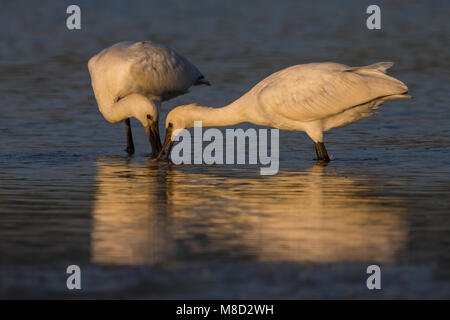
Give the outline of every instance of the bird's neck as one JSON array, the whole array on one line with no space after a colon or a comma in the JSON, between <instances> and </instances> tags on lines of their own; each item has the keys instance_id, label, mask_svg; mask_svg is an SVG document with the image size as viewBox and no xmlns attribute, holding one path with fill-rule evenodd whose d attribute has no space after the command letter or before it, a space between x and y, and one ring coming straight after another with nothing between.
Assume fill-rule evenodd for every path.
<instances>
[{"instance_id":1,"label":"bird's neck","mask_svg":"<svg viewBox=\"0 0 450 320\"><path fill-rule=\"evenodd\" d=\"M204 106L198 106L194 109L190 111L190 117L192 121L191 126L194 121L202 121L202 127L211 127L230 126L249 121L246 112L246 107L240 99L238 99L232 103L223 107L217 108L210 107Z\"/></svg>"},{"instance_id":2,"label":"bird's neck","mask_svg":"<svg viewBox=\"0 0 450 320\"><path fill-rule=\"evenodd\" d=\"M151 104L154 104L157 112L158 110L159 100L151 101L147 98L139 94L131 94L117 101L110 100L104 101L98 101L99 108L106 120L112 123L116 123L132 117L136 118L144 124L146 123L146 115L149 114L151 109L154 108ZM158 117L158 111L157 114Z\"/></svg>"}]
</instances>

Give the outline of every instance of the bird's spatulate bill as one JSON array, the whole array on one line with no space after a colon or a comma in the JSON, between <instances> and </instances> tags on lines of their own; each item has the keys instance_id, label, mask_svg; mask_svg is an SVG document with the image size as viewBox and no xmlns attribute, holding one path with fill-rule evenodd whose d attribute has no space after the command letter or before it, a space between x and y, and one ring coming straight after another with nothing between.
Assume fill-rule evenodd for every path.
<instances>
[{"instance_id":1,"label":"bird's spatulate bill","mask_svg":"<svg viewBox=\"0 0 450 320\"><path fill-rule=\"evenodd\" d=\"M126 130L127 136L127 146L126 150L130 156L131 155L134 154L135 149L132 134L130 120L128 117L125 121Z\"/></svg>"},{"instance_id":2,"label":"bird's spatulate bill","mask_svg":"<svg viewBox=\"0 0 450 320\"><path fill-rule=\"evenodd\" d=\"M157 123L154 124L148 127L146 127L146 132L152 148L152 157L156 157L162 148L160 138L159 131Z\"/></svg>"},{"instance_id":3,"label":"bird's spatulate bill","mask_svg":"<svg viewBox=\"0 0 450 320\"><path fill-rule=\"evenodd\" d=\"M163 159L168 160L169 160L171 151L173 147L174 143L174 141L171 141L172 130L169 128L166 129L166 134L164 142L162 147L157 157L158 161L162 156L167 145L169 145L167 153L165 158Z\"/></svg>"}]
</instances>

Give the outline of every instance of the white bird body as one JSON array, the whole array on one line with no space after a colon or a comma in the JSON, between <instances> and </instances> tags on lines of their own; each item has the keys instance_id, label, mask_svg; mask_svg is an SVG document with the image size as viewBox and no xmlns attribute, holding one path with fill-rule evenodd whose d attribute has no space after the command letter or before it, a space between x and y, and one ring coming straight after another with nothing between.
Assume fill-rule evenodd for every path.
<instances>
[{"instance_id":1,"label":"white bird body","mask_svg":"<svg viewBox=\"0 0 450 320\"><path fill-rule=\"evenodd\" d=\"M203 84L209 84L198 69L184 57L180 55L167 46L148 41L140 42L121 42L103 50L89 60L88 64L92 85L99 110L107 121L114 123L133 117L137 118L147 129L149 116L158 122L160 102L167 100L187 92L192 85Z\"/></svg>"},{"instance_id":2,"label":"white bird body","mask_svg":"<svg viewBox=\"0 0 450 320\"><path fill-rule=\"evenodd\" d=\"M173 109L166 118L166 127L171 123L172 133L176 129L193 127L193 121L202 121L202 126L226 126L246 122L286 130L306 132L315 143L323 143L323 132L333 128L343 126L371 116L381 103L389 100L401 98L409 98L407 86L400 81L385 74L387 68L393 65L389 62L384 62L362 67L350 67L342 64L328 63L313 63L293 66L274 73L257 84L251 90L229 105L221 108L210 108L193 105L181 106Z\"/></svg>"}]
</instances>

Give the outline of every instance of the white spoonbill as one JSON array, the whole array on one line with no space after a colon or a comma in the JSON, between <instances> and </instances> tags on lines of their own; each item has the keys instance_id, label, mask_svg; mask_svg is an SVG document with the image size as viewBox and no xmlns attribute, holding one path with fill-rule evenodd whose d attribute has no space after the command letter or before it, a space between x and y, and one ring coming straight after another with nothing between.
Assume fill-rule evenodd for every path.
<instances>
[{"instance_id":1,"label":"white spoonbill","mask_svg":"<svg viewBox=\"0 0 450 320\"><path fill-rule=\"evenodd\" d=\"M103 50L89 60L88 65L93 89L99 110L107 121L114 123L124 120L126 125L127 141L127 150L131 155L135 151L129 118L134 117L140 121L145 128L152 147L153 156L156 156L161 148L158 125L160 102L177 96L186 93L191 86L203 84L210 85L199 70L185 58L167 46L149 41L140 42L121 42Z\"/></svg>"},{"instance_id":2,"label":"white spoonbill","mask_svg":"<svg viewBox=\"0 0 450 320\"><path fill-rule=\"evenodd\" d=\"M230 104L221 108L202 107L195 104L179 106L170 111L166 119L166 137L161 151L157 158L160 158L167 144L169 144L168 159L178 130L193 127L195 121L202 121L202 126L229 126L244 122L286 130L295 131L304 131L313 140L318 160L329 161L329 157L323 142L323 132L333 128L340 127L371 116L382 103L390 100L402 98L410 98L407 86L400 81L385 74L387 69L392 66L393 62L383 62L361 67L350 67L342 64L328 62L297 65L284 69L271 75L260 82L244 95Z\"/></svg>"}]
</instances>

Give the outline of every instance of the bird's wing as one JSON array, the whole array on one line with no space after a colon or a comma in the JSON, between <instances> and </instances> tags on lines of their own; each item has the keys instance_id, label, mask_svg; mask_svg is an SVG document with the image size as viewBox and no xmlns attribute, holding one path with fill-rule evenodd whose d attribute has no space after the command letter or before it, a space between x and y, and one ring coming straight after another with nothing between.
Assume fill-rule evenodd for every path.
<instances>
[{"instance_id":1,"label":"bird's wing","mask_svg":"<svg viewBox=\"0 0 450 320\"><path fill-rule=\"evenodd\" d=\"M344 65L333 63L316 63L290 67L268 77L255 87L259 104L269 112L275 112L287 118L298 121L313 121L325 118L366 102L385 96L405 93L409 89L400 81L388 76L384 72L392 63L380 63L364 67L351 68Z\"/></svg>"},{"instance_id":2,"label":"bird's wing","mask_svg":"<svg viewBox=\"0 0 450 320\"><path fill-rule=\"evenodd\" d=\"M93 87L97 94L107 94L113 101L132 93L138 93L164 100L185 92L203 76L198 69L185 58L166 46L148 41L134 43L130 42L121 42L103 50L89 61L88 66L91 76Z\"/></svg>"},{"instance_id":3,"label":"bird's wing","mask_svg":"<svg viewBox=\"0 0 450 320\"><path fill-rule=\"evenodd\" d=\"M127 55L131 61L130 67L130 71L136 91L142 91L155 96L160 97L164 100L174 95L180 94L185 92L203 76L197 68L185 58L172 49L168 47L150 42L139 42L130 46L127 51Z\"/></svg>"}]
</instances>

